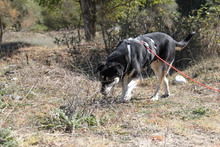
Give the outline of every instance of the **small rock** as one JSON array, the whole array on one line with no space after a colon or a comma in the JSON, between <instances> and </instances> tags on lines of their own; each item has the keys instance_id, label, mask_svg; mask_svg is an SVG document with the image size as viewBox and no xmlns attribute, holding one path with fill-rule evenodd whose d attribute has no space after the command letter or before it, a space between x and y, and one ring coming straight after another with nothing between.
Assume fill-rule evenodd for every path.
<instances>
[{"instance_id":1,"label":"small rock","mask_svg":"<svg viewBox=\"0 0 220 147\"><path fill-rule=\"evenodd\" d=\"M18 66L14 65L9 65L9 66L2 68L6 70L8 69L12 70L10 69L14 69Z\"/></svg>"},{"instance_id":2,"label":"small rock","mask_svg":"<svg viewBox=\"0 0 220 147\"><path fill-rule=\"evenodd\" d=\"M19 78L15 77L9 80L13 81L17 81L18 79Z\"/></svg>"},{"instance_id":3,"label":"small rock","mask_svg":"<svg viewBox=\"0 0 220 147\"><path fill-rule=\"evenodd\" d=\"M20 96L16 94L14 94L10 97L14 100L18 100L16 101L21 100L24 99Z\"/></svg>"},{"instance_id":4,"label":"small rock","mask_svg":"<svg viewBox=\"0 0 220 147\"><path fill-rule=\"evenodd\" d=\"M14 65L9 65L8 68L16 68L18 66Z\"/></svg>"},{"instance_id":5,"label":"small rock","mask_svg":"<svg viewBox=\"0 0 220 147\"><path fill-rule=\"evenodd\" d=\"M173 81L173 84L178 84L187 83L187 81L183 76L179 76L179 75L175 77Z\"/></svg>"},{"instance_id":6,"label":"small rock","mask_svg":"<svg viewBox=\"0 0 220 147\"><path fill-rule=\"evenodd\" d=\"M15 72L13 71L7 71L3 74L7 75L11 74L15 74Z\"/></svg>"}]
</instances>

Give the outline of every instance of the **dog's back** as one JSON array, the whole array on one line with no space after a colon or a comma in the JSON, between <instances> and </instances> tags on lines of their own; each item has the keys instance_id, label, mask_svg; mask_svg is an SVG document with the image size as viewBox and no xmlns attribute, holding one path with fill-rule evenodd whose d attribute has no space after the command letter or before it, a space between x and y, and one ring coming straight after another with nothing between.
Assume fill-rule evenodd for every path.
<instances>
[{"instance_id":1,"label":"dog's back","mask_svg":"<svg viewBox=\"0 0 220 147\"><path fill-rule=\"evenodd\" d=\"M174 60L175 54L175 50L180 50L184 48L190 41L192 37L195 33L196 32L193 32L186 37L186 38L179 42L175 40L170 36L164 33L160 32L153 32L148 34L142 35L136 38L140 38L145 41L147 39L145 38L150 38L154 40L156 47L156 53L163 59L168 62L170 62Z\"/></svg>"},{"instance_id":2,"label":"dog's back","mask_svg":"<svg viewBox=\"0 0 220 147\"><path fill-rule=\"evenodd\" d=\"M142 35L144 37L139 36L144 39L146 37L152 38L156 43L157 44L162 45L160 46L165 46L168 42L171 43L175 43L171 45L175 45L175 49L178 50L180 50L184 48L190 41L192 37L195 33L196 32L193 32L186 37L186 38L179 42L175 41L172 37L164 33L160 32L155 32L151 33L148 34Z\"/></svg>"}]
</instances>

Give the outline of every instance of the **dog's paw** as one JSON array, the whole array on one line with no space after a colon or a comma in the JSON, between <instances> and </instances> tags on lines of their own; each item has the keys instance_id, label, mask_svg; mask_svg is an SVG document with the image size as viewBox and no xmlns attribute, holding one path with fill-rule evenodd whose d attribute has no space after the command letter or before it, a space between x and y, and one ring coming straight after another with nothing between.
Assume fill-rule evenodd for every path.
<instances>
[{"instance_id":1,"label":"dog's paw","mask_svg":"<svg viewBox=\"0 0 220 147\"><path fill-rule=\"evenodd\" d=\"M151 101L157 101L159 99L158 96L153 96L151 99Z\"/></svg>"},{"instance_id":2,"label":"dog's paw","mask_svg":"<svg viewBox=\"0 0 220 147\"><path fill-rule=\"evenodd\" d=\"M131 100L131 97L130 96L126 96L119 99L122 101L127 102Z\"/></svg>"},{"instance_id":3,"label":"dog's paw","mask_svg":"<svg viewBox=\"0 0 220 147\"><path fill-rule=\"evenodd\" d=\"M162 98L166 98L170 96L170 94L165 94L160 97Z\"/></svg>"}]
</instances>

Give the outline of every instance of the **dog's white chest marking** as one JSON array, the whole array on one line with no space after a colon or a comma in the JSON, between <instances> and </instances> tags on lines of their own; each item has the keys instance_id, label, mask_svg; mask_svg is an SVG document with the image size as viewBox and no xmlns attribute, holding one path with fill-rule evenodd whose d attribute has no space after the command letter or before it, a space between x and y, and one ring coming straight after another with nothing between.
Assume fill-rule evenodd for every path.
<instances>
[{"instance_id":1,"label":"dog's white chest marking","mask_svg":"<svg viewBox=\"0 0 220 147\"><path fill-rule=\"evenodd\" d=\"M127 45L128 53L129 62L132 62L130 61L131 59L131 49L130 44Z\"/></svg>"},{"instance_id":2,"label":"dog's white chest marking","mask_svg":"<svg viewBox=\"0 0 220 147\"><path fill-rule=\"evenodd\" d=\"M106 92L109 93L115 84L116 86L117 82L118 84L120 80L119 77L114 78L114 81L111 83L107 85L106 86Z\"/></svg>"}]
</instances>

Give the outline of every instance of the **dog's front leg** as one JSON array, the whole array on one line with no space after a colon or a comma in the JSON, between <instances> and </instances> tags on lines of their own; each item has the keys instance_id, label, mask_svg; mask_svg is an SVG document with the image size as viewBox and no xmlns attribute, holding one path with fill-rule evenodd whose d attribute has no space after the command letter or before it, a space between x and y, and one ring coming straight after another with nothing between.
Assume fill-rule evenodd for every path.
<instances>
[{"instance_id":1,"label":"dog's front leg","mask_svg":"<svg viewBox=\"0 0 220 147\"><path fill-rule=\"evenodd\" d=\"M129 78L128 75L126 75L123 77L122 84L122 95L121 100L125 100L127 98L125 98L128 84L129 80L128 82Z\"/></svg>"},{"instance_id":2,"label":"dog's front leg","mask_svg":"<svg viewBox=\"0 0 220 147\"><path fill-rule=\"evenodd\" d=\"M138 83L139 79L138 78L134 79L133 79L129 82L128 83L129 80L127 76L125 76L123 80L122 91L123 89L122 93L122 97L120 98L124 101L129 101L131 98L131 93L134 88L135 88Z\"/></svg>"}]
</instances>

